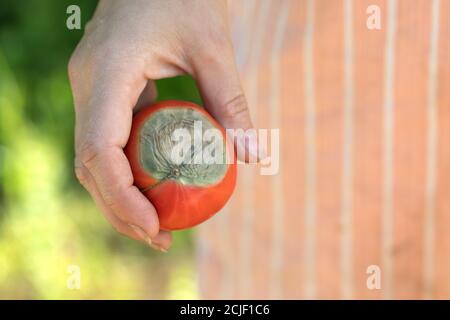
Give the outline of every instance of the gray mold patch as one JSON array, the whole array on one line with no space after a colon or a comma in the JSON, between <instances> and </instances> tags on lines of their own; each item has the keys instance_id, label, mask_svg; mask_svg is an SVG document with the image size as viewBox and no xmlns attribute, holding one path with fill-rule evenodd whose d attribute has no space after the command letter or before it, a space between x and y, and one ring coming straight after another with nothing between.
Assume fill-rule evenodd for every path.
<instances>
[{"instance_id":1,"label":"gray mold patch","mask_svg":"<svg viewBox=\"0 0 450 320\"><path fill-rule=\"evenodd\" d=\"M222 134L216 136L220 141L215 138L214 142L208 141L203 141L203 136L199 136L198 125L201 125L202 132L212 129L216 129L210 121L201 113L192 108L179 107L181 108L169 108L160 110L153 114L144 124L141 128L139 137L140 161L142 167L154 177L162 182L168 179L172 179L182 184L198 186L206 186L215 184L224 178L227 170L227 150ZM173 156L174 148L180 148L180 141L175 139L174 131L188 133L191 138L186 154L181 154L177 161ZM222 148L215 148L213 153L218 152L219 158L223 160L212 163L204 160L205 156L204 150L211 146L211 143L219 144ZM194 141L200 141L200 144L194 144ZM196 138L193 137L197 134Z\"/></svg>"}]
</instances>

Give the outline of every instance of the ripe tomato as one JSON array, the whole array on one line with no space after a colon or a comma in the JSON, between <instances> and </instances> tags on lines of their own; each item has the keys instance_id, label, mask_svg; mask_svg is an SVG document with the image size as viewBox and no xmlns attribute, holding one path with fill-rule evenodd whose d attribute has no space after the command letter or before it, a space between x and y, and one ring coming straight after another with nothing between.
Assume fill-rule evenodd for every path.
<instances>
[{"instance_id":1,"label":"ripe tomato","mask_svg":"<svg viewBox=\"0 0 450 320\"><path fill-rule=\"evenodd\" d=\"M192 103L181 101L164 101L152 105L137 113L134 117L129 140L124 150L129 160L134 178L134 183L154 205L158 213L161 230L177 230L192 227L208 219L221 209L229 199L234 189L236 180L236 159L233 144L227 141L224 128L201 107ZM211 162L211 158L216 156L222 157L222 161ZM217 147L214 152L206 153L206 149L212 146ZM190 136L197 144L193 144L186 138ZM184 136L184 142L180 142ZM199 127L201 131L199 137Z\"/></svg>"}]
</instances>

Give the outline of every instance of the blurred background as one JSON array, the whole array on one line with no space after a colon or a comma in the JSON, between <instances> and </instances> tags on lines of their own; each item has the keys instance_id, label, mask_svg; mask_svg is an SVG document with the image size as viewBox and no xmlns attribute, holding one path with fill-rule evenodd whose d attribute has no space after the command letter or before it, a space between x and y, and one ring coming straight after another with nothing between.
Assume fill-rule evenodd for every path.
<instances>
[{"instance_id":1,"label":"blurred background","mask_svg":"<svg viewBox=\"0 0 450 320\"><path fill-rule=\"evenodd\" d=\"M175 232L173 248L165 255L117 234L104 219L88 195L76 181L73 171L73 141L74 111L67 73L67 62L95 8L96 0L0 0L0 298L49 299L195 299L199 297L198 278L205 298L320 298L409 299L450 298L450 200L450 155L447 138L450 134L450 55L450 0L353 0L231 1L232 29L238 63L253 119L258 128L281 128L280 173L273 176L258 175L257 167L242 166L233 199L217 224L199 234L198 266L194 259L193 231ZM191 78L181 77L157 82L160 100L179 99L200 102L196 87ZM81 8L81 30L67 30L67 7L74 3ZM380 10L382 25L380 30L368 28L368 8L374 6ZM382 286L369 286L370 270L383 271ZM73 275L80 270L82 288L73 290Z\"/></svg>"},{"instance_id":2,"label":"blurred background","mask_svg":"<svg viewBox=\"0 0 450 320\"><path fill-rule=\"evenodd\" d=\"M2 0L0 4L0 298L49 299L73 299L82 298L113 299L182 298L193 299L198 298L191 231L175 232L173 248L166 254L158 253L142 244L130 240L116 233L103 218L88 195L75 179L73 171L73 137L74 115L71 92L67 76L67 61L83 33L83 27L90 18L97 2L88 0L66 1L39 0L23 1ZM199 102L199 96L194 83L189 77L158 81L159 99L176 98ZM82 30L68 30L66 26L66 7L76 3L81 9ZM81 289L69 289L67 285L74 266L81 271Z\"/></svg>"}]
</instances>

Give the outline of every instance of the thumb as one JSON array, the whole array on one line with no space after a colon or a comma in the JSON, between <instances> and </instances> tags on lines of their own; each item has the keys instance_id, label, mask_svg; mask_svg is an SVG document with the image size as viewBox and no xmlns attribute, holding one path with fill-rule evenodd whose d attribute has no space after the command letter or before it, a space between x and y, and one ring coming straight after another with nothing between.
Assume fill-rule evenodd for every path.
<instances>
[{"instance_id":1,"label":"thumb","mask_svg":"<svg viewBox=\"0 0 450 320\"><path fill-rule=\"evenodd\" d=\"M234 59L233 51L230 43L227 48L216 55L206 54L199 54L194 60L193 75L197 82L205 107L214 118L222 124L227 130L229 134L228 138L232 138L235 144L238 156L241 161L251 162L255 162L262 157L258 157L258 145L256 132L253 126L250 115L246 98L242 88Z\"/></svg>"}]
</instances>

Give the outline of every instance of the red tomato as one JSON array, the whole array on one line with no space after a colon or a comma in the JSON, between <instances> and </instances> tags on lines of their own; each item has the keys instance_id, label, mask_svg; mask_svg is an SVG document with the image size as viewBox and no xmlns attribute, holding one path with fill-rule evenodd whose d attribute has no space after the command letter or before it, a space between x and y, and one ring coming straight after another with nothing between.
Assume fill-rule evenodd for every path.
<instances>
[{"instance_id":1,"label":"red tomato","mask_svg":"<svg viewBox=\"0 0 450 320\"><path fill-rule=\"evenodd\" d=\"M236 180L236 159L233 144L227 141L224 128L201 107L192 103L181 101L164 101L152 105L137 113L134 117L129 140L124 150L129 160L134 178L134 184L139 188L155 207L159 216L160 228L164 230L178 230L192 227L208 219L221 209L229 199L234 189ZM213 139L206 139L206 134L201 137L201 151L192 146L187 149L182 148L189 144L189 140L183 144L174 139L174 130L182 128L181 134L189 132L193 140L199 141L199 135L195 135L199 125L205 134L208 128L212 133L216 132L214 141L222 143L222 149L218 149L208 155L222 155L224 161L211 163L195 162L196 157L205 157L206 145L211 145ZM177 154L188 158L181 162L173 158L174 147L188 152Z\"/></svg>"}]
</instances>

